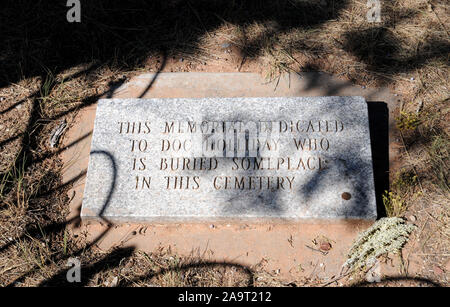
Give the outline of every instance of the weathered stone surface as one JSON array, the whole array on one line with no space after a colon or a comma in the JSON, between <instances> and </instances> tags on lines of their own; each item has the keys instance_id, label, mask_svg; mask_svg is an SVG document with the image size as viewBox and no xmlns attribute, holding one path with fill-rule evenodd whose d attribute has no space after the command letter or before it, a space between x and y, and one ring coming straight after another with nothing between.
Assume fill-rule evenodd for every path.
<instances>
[{"instance_id":1,"label":"weathered stone surface","mask_svg":"<svg viewBox=\"0 0 450 307\"><path fill-rule=\"evenodd\" d=\"M103 217L110 220L136 221L202 220L275 218L294 219L375 219L376 209L367 105L363 97L284 97L280 98L214 98L192 99L102 99L98 104L81 216L87 218ZM250 130L233 136L234 145L247 137L249 144L259 141L259 150L248 149L244 152L224 150L214 152L202 150L202 143L213 140L230 142L229 133L218 133L225 125L225 131L230 131L230 122L239 133L240 123ZM198 132L203 128L216 127L216 131L209 129L205 134L191 133L195 126ZM178 169L170 170L172 161ZM271 128L273 133L265 133Z\"/></svg>"}]
</instances>

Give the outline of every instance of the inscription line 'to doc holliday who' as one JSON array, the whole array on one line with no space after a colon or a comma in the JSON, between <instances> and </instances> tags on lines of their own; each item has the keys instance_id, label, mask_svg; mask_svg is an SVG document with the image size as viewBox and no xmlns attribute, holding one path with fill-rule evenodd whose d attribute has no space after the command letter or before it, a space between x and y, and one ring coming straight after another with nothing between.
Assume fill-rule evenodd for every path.
<instances>
[{"instance_id":1,"label":"inscription line 'to doc holliday who'","mask_svg":"<svg viewBox=\"0 0 450 307\"><path fill-rule=\"evenodd\" d=\"M251 220L278 218L290 220L309 219L358 219L371 220L377 218L367 104L363 97L281 97L275 98L136 99L103 99L98 102L89 163L81 214L82 218L106 218L112 221L182 221Z\"/></svg>"}]
</instances>

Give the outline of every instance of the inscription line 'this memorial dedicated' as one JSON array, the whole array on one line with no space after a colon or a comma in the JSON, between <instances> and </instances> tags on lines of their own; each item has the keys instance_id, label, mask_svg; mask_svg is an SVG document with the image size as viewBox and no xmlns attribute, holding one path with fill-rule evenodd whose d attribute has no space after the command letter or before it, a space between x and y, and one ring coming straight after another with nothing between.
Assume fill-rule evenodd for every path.
<instances>
[{"instance_id":1,"label":"inscription line 'this memorial dedicated'","mask_svg":"<svg viewBox=\"0 0 450 307\"><path fill-rule=\"evenodd\" d=\"M277 130L282 133L289 132L293 133L310 132L341 132L345 128L342 122L338 120L283 120L281 121L249 121L245 122L241 121L203 121L199 122L191 121L166 121L162 133L201 133L205 134L215 132L225 132L234 131L240 133L252 128L249 123L254 124L257 132L273 132ZM119 134L147 134L151 132L151 122L147 121L119 121Z\"/></svg>"}]
</instances>

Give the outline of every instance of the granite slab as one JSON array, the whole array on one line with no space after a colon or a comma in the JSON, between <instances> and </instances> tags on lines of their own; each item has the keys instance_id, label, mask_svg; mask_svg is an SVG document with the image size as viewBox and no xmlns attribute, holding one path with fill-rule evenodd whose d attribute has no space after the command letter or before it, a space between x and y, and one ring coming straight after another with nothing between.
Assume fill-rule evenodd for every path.
<instances>
[{"instance_id":1,"label":"granite slab","mask_svg":"<svg viewBox=\"0 0 450 307\"><path fill-rule=\"evenodd\" d=\"M105 219L113 221L195 221L275 219L295 220L302 219L351 219L374 220L377 216L367 103L362 96L347 97L281 97L259 98L178 98L156 99L102 99L98 102L81 214L82 219Z\"/></svg>"}]
</instances>

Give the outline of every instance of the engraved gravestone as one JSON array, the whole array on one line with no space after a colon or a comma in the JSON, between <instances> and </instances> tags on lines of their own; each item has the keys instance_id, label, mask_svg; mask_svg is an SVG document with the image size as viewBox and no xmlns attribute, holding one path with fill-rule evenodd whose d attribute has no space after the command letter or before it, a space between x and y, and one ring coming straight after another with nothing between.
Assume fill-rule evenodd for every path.
<instances>
[{"instance_id":1,"label":"engraved gravestone","mask_svg":"<svg viewBox=\"0 0 450 307\"><path fill-rule=\"evenodd\" d=\"M376 207L367 104L363 97L282 97L274 98L133 99L102 99L98 103L81 215L84 218L103 218L120 221L184 221L243 220L276 218L291 219L376 219Z\"/></svg>"}]
</instances>

